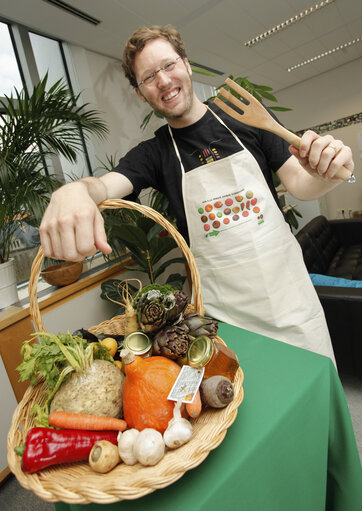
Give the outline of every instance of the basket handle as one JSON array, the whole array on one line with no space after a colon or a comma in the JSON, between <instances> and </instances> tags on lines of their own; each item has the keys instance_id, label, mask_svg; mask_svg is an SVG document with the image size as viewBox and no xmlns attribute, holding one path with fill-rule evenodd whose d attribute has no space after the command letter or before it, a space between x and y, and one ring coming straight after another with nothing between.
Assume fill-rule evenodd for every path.
<instances>
[{"instance_id":1,"label":"basket handle","mask_svg":"<svg viewBox=\"0 0 362 511\"><path fill-rule=\"evenodd\" d=\"M192 284L193 298L195 309L200 315L204 315L203 299L202 301L200 278L193 255L184 239L174 226L159 213L152 208L134 202L121 199L114 199L104 201L98 205L100 211L107 209L132 209L141 213L150 218L167 230L174 239L185 258L188 264L190 271ZM39 278L44 257L42 247L39 247L38 253L34 259L31 269L31 275L29 281L30 314L35 325L36 331L45 331L45 327L41 317L39 305L37 298L37 285Z\"/></svg>"}]
</instances>

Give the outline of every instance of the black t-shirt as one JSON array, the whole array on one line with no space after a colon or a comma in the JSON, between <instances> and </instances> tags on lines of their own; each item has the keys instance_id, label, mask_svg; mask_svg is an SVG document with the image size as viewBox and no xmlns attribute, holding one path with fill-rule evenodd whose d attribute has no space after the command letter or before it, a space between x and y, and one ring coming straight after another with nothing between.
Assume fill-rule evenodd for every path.
<instances>
[{"instance_id":1,"label":"black t-shirt","mask_svg":"<svg viewBox=\"0 0 362 511\"><path fill-rule=\"evenodd\" d=\"M188 234L182 195L181 178L182 174L179 161L176 155L167 125L156 130L154 138L142 142L128 152L113 170L124 175L132 182L136 196L145 188L151 187L165 194L169 200L176 217L178 229L188 242ZM241 150L241 146L224 126L215 118L211 112L207 111L201 119L192 125L184 128L171 129L180 153L185 172L215 160L229 156ZM273 184L272 171L276 172L291 155L288 150L288 143L279 137L267 131L245 125L235 120L226 114L214 104L209 105L225 123L237 136L258 162L270 189L277 203L277 195Z\"/></svg>"}]
</instances>

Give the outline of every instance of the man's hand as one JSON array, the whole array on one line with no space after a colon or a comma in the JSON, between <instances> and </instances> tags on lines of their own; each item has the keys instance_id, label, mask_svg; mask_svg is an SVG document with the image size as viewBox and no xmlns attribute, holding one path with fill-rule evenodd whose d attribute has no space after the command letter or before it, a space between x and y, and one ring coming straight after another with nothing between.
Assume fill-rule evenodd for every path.
<instances>
[{"instance_id":1,"label":"man's hand","mask_svg":"<svg viewBox=\"0 0 362 511\"><path fill-rule=\"evenodd\" d=\"M352 157L352 152L349 147L344 145L342 141L334 139L331 135L319 136L315 132L308 130L302 135L299 150L293 146L290 146L289 150L298 160L301 166L312 176L324 179L336 181L335 175L338 170L344 166L353 173L354 165Z\"/></svg>"},{"instance_id":2,"label":"man's hand","mask_svg":"<svg viewBox=\"0 0 362 511\"><path fill-rule=\"evenodd\" d=\"M54 192L40 226L40 237L44 255L51 258L75 261L82 260L88 256L92 256L98 249L105 254L111 253L111 248L107 242L103 219L95 201L91 196L86 183L82 181L77 181L65 185ZM98 202L106 198L106 191L101 191L101 187L106 188L101 182L96 185L100 188L98 192L99 198Z\"/></svg>"}]
</instances>

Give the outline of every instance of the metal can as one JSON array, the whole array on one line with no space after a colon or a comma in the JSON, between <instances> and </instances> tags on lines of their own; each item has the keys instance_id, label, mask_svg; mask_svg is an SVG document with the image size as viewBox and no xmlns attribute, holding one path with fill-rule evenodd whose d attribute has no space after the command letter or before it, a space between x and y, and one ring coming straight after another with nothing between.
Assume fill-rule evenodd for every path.
<instances>
[{"instance_id":1,"label":"metal can","mask_svg":"<svg viewBox=\"0 0 362 511\"><path fill-rule=\"evenodd\" d=\"M152 352L153 344L151 340L144 332L140 331L135 331L125 336L123 344L123 348L125 348L136 355L141 356L144 358L151 356Z\"/></svg>"}]
</instances>

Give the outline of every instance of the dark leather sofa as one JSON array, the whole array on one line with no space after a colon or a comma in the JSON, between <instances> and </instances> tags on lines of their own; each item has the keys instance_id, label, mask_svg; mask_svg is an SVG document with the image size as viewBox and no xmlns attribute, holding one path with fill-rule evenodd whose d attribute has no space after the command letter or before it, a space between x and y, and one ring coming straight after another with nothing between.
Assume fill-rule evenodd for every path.
<instances>
[{"instance_id":1,"label":"dark leather sofa","mask_svg":"<svg viewBox=\"0 0 362 511\"><path fill-rule=\"evenodd\" d=\"M301 246L305 263L309 273L313 273L352 280L362 280L362 219L327 220L324 216L318 216L312 220L296 234L296 238ZM362 288L348 287L323 286L315 285L316 290L323 307L328 325L339 371L346 374L351 374L362 379Z\"/></svg>"}]
</instances>

